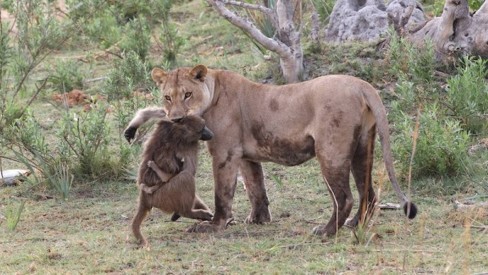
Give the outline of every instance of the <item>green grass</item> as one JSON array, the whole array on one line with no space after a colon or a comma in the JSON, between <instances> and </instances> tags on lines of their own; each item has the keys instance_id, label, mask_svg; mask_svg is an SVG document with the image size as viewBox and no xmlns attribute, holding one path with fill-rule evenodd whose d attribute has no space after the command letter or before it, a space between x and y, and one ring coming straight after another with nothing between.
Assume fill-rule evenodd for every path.
<instances>
[{"instance_id":1,"label":"green grass","mask_svg":"<svg viewBox=\"0 0 488 275\"><path fill-rule=\"evenodd\" d=\"M151 250L139 249L129 230L130 221L135 211L137 192L135 182L96 182L73 190L69 200L38 200L43 191L26 185L14 188L1 188L0 213L9 203L10 196L26 199L24 212L15 231L7 230L6 226L0 225L0 264L3 273L105 273L260 273L316 273L355 272L382 273L476 273L486 271L485 256L488 251L487 217L488 209L479 209L471 211L455 211L451 203L442 198L412 195L421 210L417 219L408 222L401 211L382 211L373 218L372 226L366 231L367 244L357 244L350 229L342 228L336 238L324 239L311 234L312 228L330 218L332 205L324 184L319 181L319 169L314 160L302 166L287 168L272 164L265 164L267 187L273 219L271 223L263 225L248 225L243 222L250 208L242 183L238 184L233 206L237 224L220 233L212 234L194 234L185 232L195 221L183 218L178 222L170 222L168 215L154 209L141 228L151 245ZM197 186L199 195L213 208L213 188L209 156L202 150ZM385 186L381 196L383 202L396 202L392 192Z\"/></svg>"},{"instance_id":2,"label":"green grass","mask_svg":"<svg viewBox=\"0 0 488 275\"><path fill-rule=\"evenodd\" d=\"M138 248L129 228L137 200L137 189L134 181L101 181L83 182L75 178L67 200L61 199L56 192L41 184L34 186L24 183L16 187L0 187L0 274L125 273L137 274L144 273L262 274L345 273L387 273L471 274L487 272L486 259L488 252L488 209L455 210L451 200L480 202L487 199L488 178L487 174L488 154L485 149L472 157L476 164L469 173L457 178L426 178L412 182L411 196L420 210L418 217L410 222L401 211L381 211L374 216L370 227L363 228L360 245L350 228L342 228L336 238L325 239L311 234L312 228L327 221L332 214L332 199L328 193L315 160L300 166L287 168L271 163L264 164L268 194L273 221L264 225L248 225L243 223L251 208L242 184L238 182L232 210L237 224L218 234L193 234L184 231L196 221L182 218L179 222L170 222L170 216L155 209L142 225L142 231L151 245L150 251ZM185 1L173 10L182 37L187 41L178 58L180 65L191 66L200 63L216 68L231 69L258 81L270 75L277 61L264 61L263 56L244 35L230 24L222 20L202 1ZM357 75L379 87L394 86L378 51L370 45L352 44L348 45L325 45L318 53L306 53L308 77L334 73ZM87 78L105 77L112 67L115 57L95 58L104 52L83 45L87 49L57 52L35 71L38 77L44 76L59 57L65 60L85 60L78 63ZM214 191L210 159L203 145L197 180L198 195L214 210ZM57 131L55 122L61 111L50 105L50 94L44 94L33 105L33 112L47 134ZM398 202L378 160L374 173L375 189L382 185L381 202ZM17 211L20 201L25 205L14 230L9 229L7 212ZM103 81L85 84L84 91L98 93ZM151 63L161 59L157 47L151 47ZM3 169L18 168L19 164L2 159ZM129 166L131 171L136 171L138 163L137 153ZM358 203L354 184L351 179L351 187L355 196L354 214ZM114 136L115 144L119 144L121 136ZM108 115L113 120L114 112Z\"/></svg>"}]
</instances>

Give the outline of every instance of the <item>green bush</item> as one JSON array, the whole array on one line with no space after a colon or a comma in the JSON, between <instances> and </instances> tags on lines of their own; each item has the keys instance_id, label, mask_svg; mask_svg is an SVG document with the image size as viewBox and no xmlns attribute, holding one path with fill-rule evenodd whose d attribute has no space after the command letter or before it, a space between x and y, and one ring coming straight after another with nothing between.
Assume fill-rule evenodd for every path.
<instances>
[{"instance_id":1,"label":"green bush","mask_svg":"<svg viewBox=\"0 0 488 275\"><path fill-rule=\"evenodd\" d=\"M125 155L128 149L119 137L118 142L113 142L112 125L108 117L107 110L108 106L100 105L88 112L81 112L67 111L59 123L57 136L61 141L59 146L60 154L69 160L70 166L76 178L95 179L112 179L120 177L127 165L127 158L118 158L119 155Z\"/></svg>"},{"instance_id":2,"label":"green bush","mask_svg":"<svg viewBox=\"0 0 488 275\"><path fill-rule=\"evenodd\" d=\"M476 59L464 58L462 64L458 69L458 74L448 79L448 102L452 109L454 116L462 122L462 127L474 134L486 133L488 129L488 84L485 79L488 75L488 61L481 59Z\"/></svg>"},{"instance_id":3,"label":"green bush","mask_svg":"<svg viewBox=\"0 0 488 275\"><path fill-rule=\"evenodd\" d=\"M140 60L146 60L149 51L151 39L150 30L149 26L144 18L140 18L138 19L134 19L128 22L124 27L124 34L119 44L120 49L124 52L134 52L138 55Z\"/></svg>"},{"instance_id":4,"label":"green bush","mask_svg":"<svg viewBox=\"0 0 488 275\"><path fill-rule=\"evenodd\" d=\"M467 171L468 165L468 156L467 149L470 142L470 138L468 133L462 129L458 121L445 117L437 104L426 105L420 116L420 125L415 153L412 165L412 178L432 177L448 177L461 175ZM395 130L395 134L393 137L393 150L395 154L395 159L400 162L399 166L401 175L405 178L408 174L409 166L412 153L412 148L415 125L415 117L411 116L406 113L402 113L403 119L396 121Z\"/></svg>"},{"instance_id":5,"label":"green bush","mask_svg":"<svg viewBox=\"0 0 488 275\"><path fill-rule=\"evenodd\" d=\"M124 58L116 61L113 68L110 72L102 92L107 96L109 101L131 97L133 92L137 89L147 90L154 86L153 82L149 78L149 67L147 63L139 58L139 56L135 51L130 51L123 54Z\"/></svg>"},{"instance_id":6,"label":"green bush","mask_svg":"<svg viewBox=\"0 0 488 275\"><path fill-rule=\"evenodd\" d=\"M418 83L429 84L432 82L436 65L435 55L433 45L428 42L424 49L420 50L407 39L398 36L394 31L390 30L390 43L385 55L385 59L388 64L390 75L409 80Z\"/></svg>"},{"instance_id":7,"label":"green bush","mask_svg":"<svg viewBox=\"0 0 488 275\"><path fill-rule=\"evenodd\" d=\"M84 77L80 69L80 66L77 62L69 60L70 61L58 61L54 66L54 72L52 72L48 79L48 82L55 91L59 93L69 92L75 89L83 89L83 79Z\"/></svg>"}]
</instances>

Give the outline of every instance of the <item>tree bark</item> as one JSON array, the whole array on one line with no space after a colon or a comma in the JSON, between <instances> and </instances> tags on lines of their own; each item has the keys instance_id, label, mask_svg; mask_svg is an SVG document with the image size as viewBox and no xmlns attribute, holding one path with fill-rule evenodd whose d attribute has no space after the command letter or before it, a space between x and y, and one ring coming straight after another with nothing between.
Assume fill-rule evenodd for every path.
<instances>
[{"instance_id":1,"label":"tree bark","mask_svg":"<svg viewBox=\"0 0 488 275\"><path fill-rule=\"evenodd\" d=\"M300 41L301 35L300 30L295 27L294 19L296 8L300 4L300 0L278 0L275 5L276 7L274 10L263 5L251 4L238 1L214 0L206 0L219 14L231 23L245 32L257 42L267 49L278 54L283 75L285 79L288 83L298 82L301 78L303 70L303 54ZM226 5L231 5L260 11L268 17L276 28L277 34L275 38L270 38L265 35L247 18L241 17L226 7Z\"/></svg>"},{"instance_id":2,"label":"tree bark","mask_svg":"<svg viewBox=\"0 0 488 275\"><path fill-rule=\"evenodd\" d=\"M488 58L488 0L484 2L480 8L474 15L470 14L467 0L446 0L442 15L429 21L424 20L423 9L419 3L414 0L392 0L385 9L381 0L338 0L334 7L329 25L326 31L326 40L340 42L351 40L358 40L369 41L378 39L387 32L388 25L392 25L399 34L406 37L420 47L424 47L427 41L433 44L437 59L447 63L451 62L461 55L467 55L472 54ZM387 17L389 22L385 24Z\"/></svg>"}]
</instances>

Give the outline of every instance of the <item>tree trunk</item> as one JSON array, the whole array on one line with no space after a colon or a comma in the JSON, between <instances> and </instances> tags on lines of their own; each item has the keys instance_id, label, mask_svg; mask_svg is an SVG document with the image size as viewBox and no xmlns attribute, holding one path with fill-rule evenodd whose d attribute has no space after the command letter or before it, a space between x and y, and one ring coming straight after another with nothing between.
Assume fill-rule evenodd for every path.
<instances>
[{"instance_id":1,"label":"tree trunk","mask_svg":"<svg viewBox=\"0 0 488 275\"><path fill-rule=\"evenodd\" d=\"M300 41L301 36L300 29L295 26L295 17L300 10L301 4L301 0L277 0L274 10L263 5L251 4L245 2L226 0L206 0L219 14L231 23L245 32L257 42L267 49L278 54L283 75L287 82L291 83L300 81L303 71L303 54ZM276 37L270 38L265 35L247 18L241 17L232 11L227 9L226 5L230 5L262 12L272 23L276 30Z\"/></svg>"},{"instance_id":2,"label":"tree trunk","mask_svg":"<svg viewBox=\"0 0 488 275\"><path fill-rule=\"evenodd\" d=\"M441 16L437 17L426 23L424 27L409 35L407 37L418 45L423 47L427 40L431 40L434 45L438 59L448 62L456 58L460 55L471 54L488 57L488 1L485 1L481 8L473 16L469 13L469 9L467 0L446 0L443 12Z\"/></svg>"},{"instance_id":3,"label":"tree trunk","mask_svg":"<svg viewBox=\"0 0 488 275\"><path fill-rule=\"evenodd\" d=\"M442 15L429 21L424 20L423 9L419 3L414 0L393 0L385 7L382 0L338 0L334 6L329 25L326 31L326 40L340 42L351 40L373 41L386 34L389 24L393 24L395 30L412 41L420 47L425 46L426 41L430 40L434 46L437 59L448 63L462 54L471 54L488 57L488 0L482 6L474 15L470 15L467 0L446 0Z\"/></svg>"}]
</instances>

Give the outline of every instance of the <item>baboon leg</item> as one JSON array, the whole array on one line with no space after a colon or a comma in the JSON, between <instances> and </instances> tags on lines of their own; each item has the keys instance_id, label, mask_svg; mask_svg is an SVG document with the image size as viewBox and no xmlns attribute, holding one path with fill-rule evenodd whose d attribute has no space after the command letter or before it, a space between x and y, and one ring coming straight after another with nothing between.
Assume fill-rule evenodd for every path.
<instances>
[{"instance_id":1,"label":"baboon leg","mask_svg":"<svg viewBox=\"0 0 488 275\"><path fill-rule=\"evenodd\" d=\"M339 229L343 226L352 209L353 203L353 197L350 188L349 183L350 163L346 156L342 156L341 151L325 152L323 153L319 150L317 150L317 157L320 163L321 171L334 205L334 209L332 216L327 224L318 226L313 229L313 233L319 235L324 235L328 236L335 235Z\"/></svg>"},{"instance_id":2,"label":"baboon leg","mask_svg":"<svg viewBox=\"0 0 488 275\"><path fill-rule=\"evenodd\" d=\"M198 209L210 211L210 209L203 201L198 195L195 195L194 203L193 207L194 209Z\"/></svg>"},{"instance_id":3,"label":"baboon leg","mask_svg":"<svg viewBox=\"0 0 488 275\"><path fill-rule=\"evenodd\" d=\"M366 134L362 135L352 161L352 173L358 190L360 203L358 211L354 217L348 222L348 226L354 227L357 226L358 222L363 220L368 216L373 214L374 210L374 205L376 201L375 193L373 188L372 175L374 147L375 127L374 127Z\"/></svg>"},{"instance_id":4,"label":"baboon leg","mask_svg":"<svg viewBox=\"0 0 488 275\"><path fill-rule=\"evenodd\" d=\"M211 220L211 217L213 217L213 215L210 209L198 196L199 195L195 195L195 199L193 207L194 210L203 210L211 214L211 215L210 219L204 219L207 220ZM172 215L171 220L171 221L175 221L179 219L182 216L178 213L176 212Z\"/></svg>"},{"instance_id":5,"label":"baboon leg","mask_svg":"<svg viewBox=\"0 0 488 275\"><path fill-rule=\"evenodd\" d=\"M271 221L271 214L268 207L269 203L264 183L264 176L261 164L262 163L243 160L241 163L240 168L244 181L249 199L251 203L251 211L246 219L245 223L251 223L260 224Z\"/></svg>"},{"instance_id":6,"label":"baboon leg","mask_svg":"<svg viewBox=\"0 0 488 275\"><path fill-rule=\"evenodd\" d=\"M140 245L145 246L148 244L146 240L142 234L140 230L140 227L142 222L150 211L150 207L148 207L142 202L143 198L140 198L138 205L138 209L132 221L132 231L135 237L138 241Z\"/></svg>"},{"instance_id":7,"label":"baboon leg","mask_svg":"<svg viewBox=\"0 0 488 275\"><path fill-rule=\"evenodd\" d=\"M213 217L213 215L210 211L206 210L198 209L192 209L187 212L183 213L179 213L184 217L201 220L211 221Z\"/></svg>"}]
</instances>

